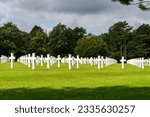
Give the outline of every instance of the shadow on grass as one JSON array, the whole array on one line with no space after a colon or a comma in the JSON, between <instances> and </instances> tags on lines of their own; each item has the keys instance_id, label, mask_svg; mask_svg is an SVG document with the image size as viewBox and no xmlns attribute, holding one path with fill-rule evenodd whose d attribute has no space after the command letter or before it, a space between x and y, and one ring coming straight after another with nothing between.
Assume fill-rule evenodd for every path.
<instances>
[{"instance_id":1,"label":"shadow on grass","mask_svg":"<svg viewBox=\"0 0 150 117\"><path fill-rule=\"evenodd\" d=\"M76 88L68 87L61 89L42 88L31 89L25 88L12 89L4 90L1 89L0 92L0 99L3 100L149 100L150 98L150 87L133 87L133 88L122 86L117 86L115 87L107 87L89 88Z\"/></svg>"}]
</instances>

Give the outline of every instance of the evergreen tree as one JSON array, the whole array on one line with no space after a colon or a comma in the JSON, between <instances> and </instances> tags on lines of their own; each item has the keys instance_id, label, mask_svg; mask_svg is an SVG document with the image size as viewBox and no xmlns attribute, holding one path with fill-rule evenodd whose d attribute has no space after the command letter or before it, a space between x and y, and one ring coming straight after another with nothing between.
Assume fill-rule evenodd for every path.
<instances>
[{"instance_id":1,"label":"evergreen tree","mask_svg":"<svg viewBox=\"0 0 150 117\"><path fill-rule=\"evenodd\" d=\"M109 30L108 34L106 35L104 40L106 40L104 41L108 44L109 50L109 54L110 54L109 56L114 58L118 60L120 60L120 59L123 55L126 59L127 53L127 46L128 36L130 32L132 29L132 27L128 25L128 23L126 21L122 22L121 21L117 23L110 27Z\"/></svg>"}]
</instances>

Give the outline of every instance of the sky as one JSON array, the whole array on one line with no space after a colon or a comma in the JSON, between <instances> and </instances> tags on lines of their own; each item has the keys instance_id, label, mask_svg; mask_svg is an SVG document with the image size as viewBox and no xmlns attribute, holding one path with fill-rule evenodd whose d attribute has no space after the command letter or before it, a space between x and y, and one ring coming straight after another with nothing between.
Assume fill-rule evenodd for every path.
<instances>
[{"instance_id":1,"label":"sky","mask_svg":"<svg viewBox=\"0 0 150 117\"><path fill-rule=\"evenodd\" d=\"M136 28L142 24L144 23L146 24L150 24L150 12L142 11L136 6L131 6L121 5L120 3L116 2L114 3L110 0L0 0L0 25L1 27L4 23L11 22L12 22L18 26L21 30L29 32L35 25L41 26L45 31L50 31L54 28L53 27L60 23L67 25L67 26L72 28L77 27L84 27L87 31L87 33L90 33L98 35L108 32L109 27L118 22L119 21L127 21L132 27Z\"/></svg>"}]
</instances>

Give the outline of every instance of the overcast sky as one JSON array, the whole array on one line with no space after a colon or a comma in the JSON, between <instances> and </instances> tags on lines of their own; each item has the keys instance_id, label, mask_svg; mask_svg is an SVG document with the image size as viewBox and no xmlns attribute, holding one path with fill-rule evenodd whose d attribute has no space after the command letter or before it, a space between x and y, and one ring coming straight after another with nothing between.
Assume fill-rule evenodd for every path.
<instances>
[{"instance_id":1,"label":"overcast sky","mask_svg":"<svg viewBox=\"0 0 150 117\"><path fill-rule=\"evenodd\" d=\"M109 27L113 25L115 23L119 21L126 21L132 26L137 27L142 24L144 23L146 24L150 24L150 12L146 12L142 11L136 6L125 6L118 3L114 3L109 0L0 0L0 24L1 26L5 23L9 21L13 22L15 24L22 30L26 31L30 31L34 25L38 25L45 29L46 30L50 30L59 23L62 23L67 25L68 26L73 28L77 26L86 28L86 29L88 33L99 34L107 32Z\"/></svg>"}]
</instances>

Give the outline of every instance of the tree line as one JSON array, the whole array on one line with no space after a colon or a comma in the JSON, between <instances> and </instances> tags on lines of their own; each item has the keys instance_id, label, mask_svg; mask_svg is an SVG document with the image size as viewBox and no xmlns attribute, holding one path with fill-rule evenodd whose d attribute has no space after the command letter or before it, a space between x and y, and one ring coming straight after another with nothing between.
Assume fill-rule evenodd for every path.
<instances>
[{"instance_id":1,"label":"tree line","mask_svg":"<svg viewBox=\"0 0 150 117\"><path fill-rule=\"evenodd\" d=\"M60 23L54 27L51 31L47 33L39 26L34 26L30 32L21 31L16 25L10 22L7 23L0 27L0 55L5 55L9 56L11 52L15 53L16 57L30 53L36 52L36 55L45 55L48 53L54 56L60 55L63 56L68 56L68 54L77 55L79 55L83 57L95 57L99 55L106 56L114 58L118 60L123 56L128 59L133 58L139 57L143 57L147 58L150 57L150 26L147 24L143 24L136 29L133 29L133 27L129 25L126 21L119 21L109 28L107 33L102 34L98 35L87 34L85 28L81 27L70 28L65 25Z\"/></svg>"},{"instance_id":2,"label":"tree line","mask_svg":"<svg viewBox=\"0 0 150 117\"><path fill-rule=\"evenodd\" d=\"M83 37L86 33L86 31L85 29L81 27L77 27L73 29L70 28L65 25L59 23L58 25L54 27L52 31L51 30L48 34L39 26L34 26L30 32L21 31L17 26L11 22L9 22L0 27L0 55L10 55L11 52L15 53L15 55L20 56L26 54L35 52L37 56L38 55L45 55L48 53L49 53L54 56L57 56L58 54L64 56L69 54L74 54L74 50L77 44L77 41Z\"/></svg>"}]
</instances>

